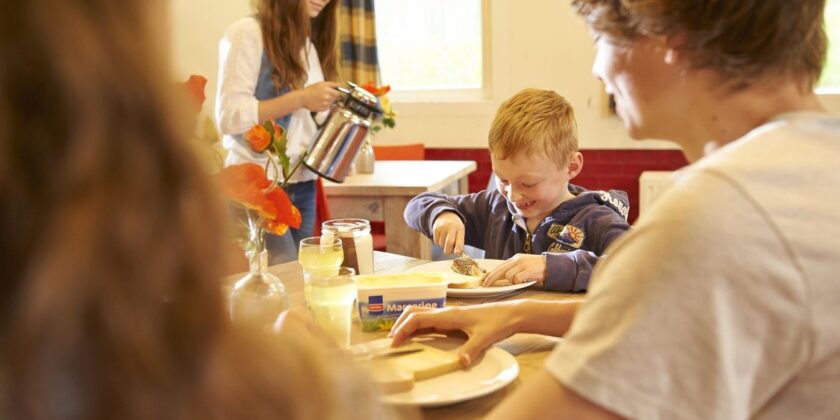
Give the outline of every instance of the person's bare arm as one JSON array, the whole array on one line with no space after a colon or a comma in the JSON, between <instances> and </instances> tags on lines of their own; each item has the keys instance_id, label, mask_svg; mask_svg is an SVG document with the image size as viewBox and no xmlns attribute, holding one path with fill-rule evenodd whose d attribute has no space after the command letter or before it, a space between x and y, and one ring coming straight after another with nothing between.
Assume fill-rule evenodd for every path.
<instances>
[{"instance_id":1,"label":"person's bare arm","mask_svg":"<svg viewBox=\"0 0 840 420\"><path fill-rule=\"evenodd\" d=\"M393 346L399 346L413 335L433 331L464 331L469 339L459 350L459 355L462 365L467 366L481 354L488 347L516 333L535 333L554 336L562 336L567 332L578 306L583 300L561 302L557 301L522 300L511 301L463 307L449 307L436 310L430 310L414 307L410 307L404 311L392 328Z\"/></svg>"},{"instance_id":2,"label":"person's bare arm","mask_svg":"<svg viewBox=\"0 0 840 420\"><path fill-rule=\"evenodd\" d=\"M279 118L289 114L299 109L304 108L314 112L319 112L327 110L340 95L339 91L334 88L340 86L338 83L325 81L313 84L305 88L291 91L283 95L270 99L259 101L258 106L258 113L259 121Z\"/></svg>"},{"instance_id":3,"label":"person's bare arm","mask_svg":"<svg viewBox=\"0 0 840 420\"><path fill-rule=\"evenodd\" d=\"M503 400L485 419L492 420L502 420L575 419L618 419L623 418L602 407L589 401L563 385L544 369L527 380L508 397Z\"/></svg>"}]
</instances>

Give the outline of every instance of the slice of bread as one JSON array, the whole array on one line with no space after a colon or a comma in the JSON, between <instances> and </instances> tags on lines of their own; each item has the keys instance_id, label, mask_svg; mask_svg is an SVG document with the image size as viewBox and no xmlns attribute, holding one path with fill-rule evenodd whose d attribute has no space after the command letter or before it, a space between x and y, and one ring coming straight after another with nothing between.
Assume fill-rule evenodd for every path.
<instances>
[{"instance_id":1,"label":"slice of bread","mask_svg":"<svg viewBox=\"0 0 840 420\"><path fill-rule=\"evenodd\" d=\"M403 392L411 390L414 384L414 374L410 372L399 370L386 360L381 359L377 360L371 360L362 362L362 366L368 373L383 393L387 394Z\"/></svg>"},{"instance_id":2,"label":"slice of bread","mask_svg":"<svg viewBox=\"0 0 840 420\"><path fill-rule=\"evenodd\" d=\"M457 355L453 352L446 351L430 346L418 343L411 344L420 346L424 349L419 352L392 357L385 360L389 362L398 370L412 373L415 381L419 381L439 376L460 369L461 365Z\"/></svg>"},{"instance_id":3,"label":"slice of bread","mask_svg":"<svg viewBox=\"0 0 840 420\"><path fill-rule=\"evenodd\" d=\"M406 346L422 348L422 351L401 355L397 355L379 359L369 360L361 362L362 367L369 373L374 381L384 393L394 393L407 391L413 388L414 382L433 378L460 369L461 365L456 354L423 344L414 342Z\"/></svg>"},{"instance_id":4,"label":"slice of bread","mask_svg":"<svg viewBox=\"0 0 840 420\"><path fill-rule=\"evenodd\" d=\"M458 274L474 276L480 276L486 272L486 270L482 269L475 260L466 255L465 256L462 252L461 256L453 260L452 261L451 270Z\"/></svg>"},{"instance_id":5,"label":"slice of bread","mask_svg":"<svg viewBox=\"0 0 840 420\"><path fill-rule=\"evenodd\" d=\"M456 288L460 289L471 288L477 288L481 286L481 282L485 276L475 276L459 274L451 271L441 271L440 273L448 284L448 288Z\"/></svg>"}]
</instances>

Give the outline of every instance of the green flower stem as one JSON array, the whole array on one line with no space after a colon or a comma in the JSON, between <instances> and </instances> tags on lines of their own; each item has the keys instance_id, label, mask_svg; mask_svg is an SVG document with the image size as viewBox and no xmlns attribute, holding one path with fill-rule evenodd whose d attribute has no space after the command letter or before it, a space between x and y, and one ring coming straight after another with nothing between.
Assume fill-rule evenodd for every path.
<instances>
[{"instance_id":1,"label":"green flower stem","mask_svg":"<svg viewBox=\"0 0 840 420\"><path fill-rule=\"evenodd\" d=\"M308 153L309 152L304 152L291 170L288 175L284 173L284 179L281 185L281 188L285 188L291 177L298 169L306 157Z\"/></svg>"},{"instance_id":2,"label":"green flower stem","mask_svg":"<svg viewBox=\"0 0 840 420\"><path fill-rule=\"evenodd\" d=\"M257 252L264 249L264 236L262 233L263 218L258 216L250 209L246 209L246 213L248 222L248 231L249 229L248 241L251 245L251 249L246 249L246 253L251 252Z\"/></svg>"},{"instance_id":3,"label":"green flower stem","mask_svg":"<svg viewBox=\"0 0 840 420\"><path fill-rule=\"evenodd\" d=\"M269 163L274 170L274 179L272 179L270 185L265 191L268 192L275 188L279 180L280 170L274 157L271 153L268 153L268 158L266 164L265 170L267 175ZM284 179L283 185L285 185L285 181Z\"/></svg>"}]
</instances>

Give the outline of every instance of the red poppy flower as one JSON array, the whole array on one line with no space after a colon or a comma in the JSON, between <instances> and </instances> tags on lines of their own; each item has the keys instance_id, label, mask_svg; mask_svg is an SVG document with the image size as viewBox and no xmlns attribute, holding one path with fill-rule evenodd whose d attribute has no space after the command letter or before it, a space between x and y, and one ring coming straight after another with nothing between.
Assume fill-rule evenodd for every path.
<instances>
[{"instance_id":1,"label":"red poppy flower","mask_svg":"<svg viewBox=\"0 0 840 420\"><path fill-rule=\"evenodd\" d=\"M292 203L284 190L278 187L268 192L266 198L273 203L276 210L276 216L272 219L265 221L265 228L270 232L277 235L284 235L289 226L299 229L302 219L300 212Z\"/></svg>"},{"instance_id":2,"label":"red poppy flower","mask_svg":"<svg viewBox=\"0 0 840 420\"><path fill-rule=\"evenodd\" d=\"M205 93L204 94L207 79L199 75L191 75L187 81L182 84L189 97L191 98L194 105L194 110L196 114L200 111L206 98Z\"/></svg>"},{"instance_id":3,"label":"red poppy flower","mask_svg":"<svg viewBox=\"0 0 840 420\"><path fill-rule=\"evenodd\" d=\"M388 93L391 89L390 85L384 85L377 88L372 81L368 81L360 86L361 87L377 97L382 96Z\"/></svg>"},{"instance_id":4,"label":"red poppy flower","mask_svg":"<svg viewBox=\"0 0 840 420\"><path fill-rule=\"evenodd\" d=\"M245 133L244 137L253 151L257 153L261 153L267 149L271 144L273 135L261 124L255 124L252 128Z\"/></svg>"},{"instance_id":5,"label":"red poppy flower","mask_svg":"<svg viewBox=\"0 0 840 420\"><path fill-rule=\"evenodd\" d=\"M292 203L285 191L281 188L275 186L271 188L273 183L268 179L262 166L254 163L245 163L226 167L219 175L222 192L231 200L247 209L257 212L264 220L264 228L270 232L279 235L283 235L289 227L299 228L302 220L300 212Z\"/></svg>"},{"instance_id":6,"label":"red poppy flower","mask_svg":"<svg viewBox=\"0 0 840 420\"><path fill-rule=\"evenodd\" d=\"M274 137L277 138L281 137L284 133L284 128L276 123L276 120L270 120L270 125L271 125Z\"/></svg>"},{"instance_id":7,"label":"red poppy flower","mask_svg":"<svg viewBox=\"0 0 840 420\"><path fill-rule=\"evenodd\" d=\"M275 203L267 197L266 191L273 183L268 179L262 166L254 163L245 163L226 167L219 173L220 186L225 196L232 201L248 209L256 211L263 219L273 220L277 215L277 208Z\"/></svg>"}]
</instances>

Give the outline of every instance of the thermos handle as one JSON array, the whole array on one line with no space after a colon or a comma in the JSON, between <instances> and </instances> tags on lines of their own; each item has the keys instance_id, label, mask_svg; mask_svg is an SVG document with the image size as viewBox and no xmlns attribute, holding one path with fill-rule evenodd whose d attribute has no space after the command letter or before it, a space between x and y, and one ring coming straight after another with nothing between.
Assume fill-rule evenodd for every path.
<instances>
[{"instance_id":1,"label":"thermos handle","mask_svg":"<svg viewBox=\"0 0 840 420\"><path fill-rule=\"evenodd\" d=\"M318 123L317 119L315 118L317 114L317 112L310 112L310 115L313 121L316 126L317 130L321 130L321 129L326 122L326 120L325 119L324 123Z\"/></svg>"},{"instance_id":2,"label":"thermos handle","mask_svg":"<svg viewBox=\"0 0 840 420\"><path fill-rule=\"evenodd\" d=\"M318 130L320 130L326 122L326 120L322 123L318 123L317 119L315 118L318 113L313 111L314 112L310 112L310 115ZM340 86L333 88L335 89L342 93L346 95L350 95L351 91L341 86ZM335 101L331 107L335 106Z\"/></svg>"}]
</instances>

